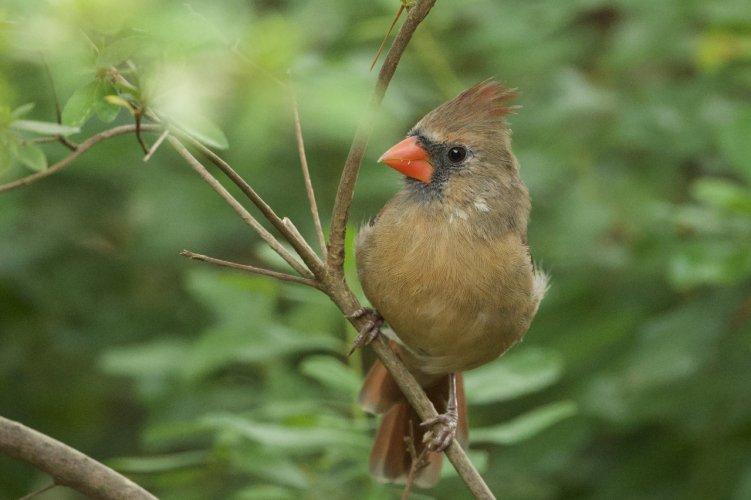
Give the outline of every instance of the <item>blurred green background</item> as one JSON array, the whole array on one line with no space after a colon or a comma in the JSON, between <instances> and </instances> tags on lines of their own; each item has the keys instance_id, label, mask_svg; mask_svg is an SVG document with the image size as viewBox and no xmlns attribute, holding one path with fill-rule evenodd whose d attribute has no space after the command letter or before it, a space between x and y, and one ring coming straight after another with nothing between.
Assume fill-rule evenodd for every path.
<instances>
[{"instance_id":1,"label":"blurred green background","mask_svg":"<svg viewBox=\"0 0 751 500\"><path fill-rule=\"evenodd\" d=\"M355 226L376 212L399 186L399 175L374 161L423 114L471 84L490 76L519 89L520 110L511 117L515 150L533 198L530 241L536 258L553 276L552 287L525 341L501 359L467 375L473 458L500 499L749 499L751 492L751 11L747 0L614 0L534 1L439 1L409 46L386 97L360 175L351 219ZM367 476L367 458L375 421L357 408L354 397L370 352L343 358L354 332L320 292L185 260L177 255L184 248L229 260L284 268L239 219L166 145L146 164L133 136L123 136L102 144L58 174L28 187L0 195L0 414L25 423L114 466L164 499L396 498L401 488L373 483ZM13 128L11 110L35 102L24 120L54 121L54 97L46 66L63 105L113 62L144 90L149 104L171 113L205 117L223 130L230 147L221 153L276 209L314 239L297 158L290 98L278 80L289 81L297 96L312 174L324 223L328 221L340 169L376 76L367 69L398 5L396 0L368 2L223 0L218 2L81 0L3 0L0 15L0 184L30 174L11 145L34 134ZM25 465L0 456L0 499L15 498L49 484L49 478ZM74 142L113 125L132 122L128 112L100 103ZM439 486L412 498L467 498L462 483L447 470ZM66 155L59 143L41 146L50 164ZM62 487L37 498L79 498ZM26 163L43 169L37 150Z\"/></svg>"}]
</instances>

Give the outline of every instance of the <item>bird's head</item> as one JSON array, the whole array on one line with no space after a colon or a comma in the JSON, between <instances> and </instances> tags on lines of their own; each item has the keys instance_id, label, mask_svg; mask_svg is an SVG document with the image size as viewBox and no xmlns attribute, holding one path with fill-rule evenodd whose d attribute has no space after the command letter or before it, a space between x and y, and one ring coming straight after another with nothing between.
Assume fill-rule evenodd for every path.
<instances>
[{"instance_id":1,"label":"bird's head","mask_svg":"<svg viewBox=\"0 0 751 500\"><path fill-rule=\"evenodd\" d=\"M518 178L518 168L511 152L509 133L504 117L517 106L509 106L507 102L515 97L513 91L492 80L486 80L470 88L427 114L411 129L406 138L385 152L378 160L407 175L408 188L432 198L441 197L447 190L476 191L482 183L505 183L504 179Z\"/></svg>"}]
</instances>

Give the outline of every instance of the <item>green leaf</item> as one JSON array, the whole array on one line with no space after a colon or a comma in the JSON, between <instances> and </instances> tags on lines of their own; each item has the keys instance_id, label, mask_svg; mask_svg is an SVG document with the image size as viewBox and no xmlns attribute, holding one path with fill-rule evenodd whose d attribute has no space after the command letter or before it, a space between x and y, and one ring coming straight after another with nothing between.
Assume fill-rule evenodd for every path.
<instances>
[{"instance_id":1,"label":"green leaf","mask_svg":"<svg viewBox=\"0 0 751 500\"><path fill-rule=\"evenodd\" d=\"M255 421L242 417L230 414L215 414L204 418L203 423L210 428L220 432L229 432L258 443L279 450L297 451L301 452L320 451L343 446L360 448L368 450L370 438L343 424L336 426L330 425L326 422L314 422L310 425L287 425Z\"/></svg>"},{"instance_id":2,"label":"green leaf","mask_svg":"<svg viewBox=\"0 0 751 500\"><path fill-rule=\"evenodd\" d=\"M751 137L751 107L744 110L737 116L735 120L721 130L719 137L720 150L725 156L750 183L751 181L751 140L748 139Z\"/></svg>"},{"instance_id":3,"label":"green leaf","mask_svg":"<svg viewBox=\"0 0 751 500\"><path fill-rule=\"evenodd\" d=\"M187 451L157 456L139 457L122 457L110 460L108 464L120 470L134 474L141 474L161 472L192 467L203 466L206 462L208 458L208 451L199 450L197 451Z\"/></svg>"},{"instance_id":4,"label":"green leaf","mask_svg":"<svg viewBox=\"0 0 751 500\"><path fill-rule=\"evenodd\" d=\"M110 123L115 120L120 111L120 107L107 101L106 97L117 92L109 83L104 82L100 82L96 90L96 96L93 108L98 118L104 123Z\"/></svg>"},{"instance_id":5,"label":"green leaf","mask_svg":"<svg viewBox=\"0 0 751 500\"><path fill-rule=\"evenodd\" d=\"M361 382L360 377L339 360L331 356L319 355L314 355L306 358L300 365L300 371L304 374L316 380L331 390L351 396L357 393Z\"/></svg>"},{"instance_id":6,"label":"green leaf","mask_svg":"<svg viewBox=\"0 0 751 500\"><path fill-rule=\"evenodd\" d=\"M117 40L103 48L100 52L95 63L99 67L107 67L116 66L131 57L131 55L142 50L145 41L144 37L138 36L132 36Z\"/></svg>"},{"instance_id":7,"label":"green leaf","mask_svg":"<svg viewBox=\"0 0 751 500\"><path fill-rule=\"evenodd\" d=\"M16 158L25 166L34 171L40 172L46 170L48 166L46 156L40 147L35 144L26 142L20 144L17 149Z\"/></svg>"},{"instance_id":8,"label":"green leaf","mask_svg":"<svg viewBox=\"0 0 751 500\"><path fill-rule=\"evenodd\" d=\"M479 442L508 445L517 443L527 440L559 422L578 413L578 405L573 401L567 400L549 404L533 410L502 424L494 426L472 430L472 438L473 442Z\"/></svg>"},{"instance_id":9,"label":"green leaf","mask_svg":"<svg viewBox=\"0 0 751 500\"><path fill-rule=\"evenodd\" d=\"M178 127L200 142L207 146L218 149L225 149L229 146L228 141L225 135L219 127L205 117L196 115L180 117L174 120Z\"/></svg>"},{"instance_id":10,"label":"green leaf","mask_svg":"<svg viewBox=\"0 0 751 500\"><path fill-rule=\"evenodd\" d=\"M32 103L27 103L20 106L14 109L11 114L12 118L16 120L19 119L29 113L35 107L35 103L31 102Z\"/></svg>"},{"instance_id":11,"label":"green leaf","mask_svg":"<svg viewBox=\"0 0 751 500\"><path fill-rule=\"evenodd\" d=\"M751 190L739 184L725 179L705 178L700 178L692 186L692 193L696 199L708 205L730 212L734 212L751 213Z\"/></svg>"},{"instance_id":12,"label":"green leaf","mask_svg":"<svg viewBox=\"0 0 751 500\"><path fill-rule=\"evenodd\" d=\"M695 286L704 284L717 285L730 285L741 281L751 274L751 254L748 250L748 246L739 245L736 241L724 239L709 239L699 241L689 242L683 245L670 261L669 276L674 286L679 289L688 289Z\"/></svg>"},{"instance_id":13,"label":"green leaf","mask_svg":"<svg viewBox=\"0 0 751 500\"><path fill-rule=\"evenodd\" d=\"M29 120L16 120L11 125L11 127L17 130L23 130L43 135L61 135L65 136L77 133L81 130L77 127L63 125L53 122L49 122Z\"/></svg>"},{"instance_id":14,"label":"green leaf","mask_svg":"<svg viewBox=\"0 0 751 500\"><path fill-rule=\"evenodd\" d=\"M496 361L475 370L465 373L464 378L467 399L470 404L483 404L500 401L509 400L544 388L558 381L563 371L563 362L561 357L557 352L539 348L524 347L512 351Z\"/></svg>"},{"instance_id":15,"label":"green leaf","mask_svg":"<svg viewBox=\"0 0 751 500\"><path fill-rule=\"evenodd\" d=\"M300 493L277 485L256 485L242 489L233 495L232 500L294 500L300 498Z\"/></svg>"},{"instance_id":16,"label":"green leaf","mask_svg":"<svg viewBox=\"0 0 751 500\"><path fill-rule=\"evenodd\" d=\"M15 153L18 143L14 139L12 135L6 131L0 130L0 176L6 172L10 167L12 163L12 159Z\"/></svg>"},{"instance_id":17,"label":"green leaf","mask_svg":"<svg viewBox=\"0 0 751 500\"><path fill-rule=\"evenodd\" d=\"M93 111L96 100L97 101L100 81L94 81L76 90L67 101L62 112L62 120L64 124L77 127L85 123Z\"/></svg>"}]
</instances>

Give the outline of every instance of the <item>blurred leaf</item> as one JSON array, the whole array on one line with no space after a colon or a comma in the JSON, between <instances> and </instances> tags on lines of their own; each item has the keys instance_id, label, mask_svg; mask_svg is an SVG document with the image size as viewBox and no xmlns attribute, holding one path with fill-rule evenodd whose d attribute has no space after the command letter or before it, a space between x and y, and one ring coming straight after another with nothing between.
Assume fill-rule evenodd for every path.
<instances>
[{"instance_id":1,"label":"blurred leaf","mask_svg":"<svg viewBox=\"0 0 751 500\"><path fill-rule=\"evenodd\" d=\"M299 498L300 493L275 485L257 485L241 489L231 496L231 500L295 500Z\"/></svg>"},{"instance_id":2,"label":"blurred leaf","mask_svg":"<svg viewBox=\"0 0 751 500\"><path fill-rule=\"evenodd\" d=\"M516 444L532 437L561 421L578 413L578 405L572 401L558 401L533 410L500 425L472 430L472 441L505 445Z\"/></svg>"},{"instance_id":3,"label":"blurred leaf","mask_svg":"<svg viewBox=\"0 0 751 500\"><path fill-rule=\"evenodd\" d=\"M100 359L100 366L102 370L109 374L130 376L138 378L143 378L155 376L166 376L176 371L182 364L182 360L188 345L183 339L175 339L163 338L159 340L143 344L115 347L108 350Z\"/></svg>"},{"instance_id":4,"label":"blurred leaf","mask_svg":"<svg viewBox=\"0 0 751 500\"><path fill-rule=\"evenodd\" d=\"M355 395L359 390L361 383L361 377L339 360L331 356L316 355L306 357L300 366L300 371L304 374L316 380L326 387L336 392L349 396Z\"/></svg>"},{"instance_id":5,"label":"blurred leaf","mask_svg":"<svg viewBox=\"0 0 751 500\"><path fill-rule=\"evenodd\" d=\"M498 360L464 374L464 380L467 399L470 404L485 404L493 402L509 400L518 397L540 390L553 384L560 379L563 371L563 362L561 357L554 351L528 346L522 346L510 351Z\"/></svg>"},{"instance_id":6,"label":"blurred leaf","mask_svg":"<svg viewBox=\"0 0 751 500\"><path fill-rule=\"evenodd\" d=\"M225 149L229 147L228 141L225 135L218 126L206 118L198 115L189 116L172 117L176 124L184 131L203 144L210 147L220 149Z\"/></svg>"},{"instance_id":7,"label":"blurred leaf","mask_svg":"<svg viewBox=\"0 0 751 500\"><path fill-rule=\"evenodd\" d=\"M751 189L747 188L729 180L710 178L699 178L692 186L692 191L695 198L700 201L710 206L731 212L751 213Z\"/></svg>"},{"instance_id":8,"label":"blurred leaf","mask_svg":"<svg viewBox=\"0 0 751 500\"><path fill-rule=\"evenodd\" d=\"M114 107L124 108L128 110L132 114L134 114L134 109L130 102L118 95L106 95L104 98L105 102L109 104Z\"/></svg>"},{"instance_id":9,"label":"blurred leaf","mask_svg":"<svg viewBox=\"0 0 751 500\"><path fill-rule=\"evenodd\" d=\"M114 459L108 461L108 465L115 468L120 471L132 474L146 474L191 467L204 466L208 458L208 452L204 450L197 451L188 451L164 455L155 456L133 457L121 457Z\"/></svg>"},{"instance_id":10,"label":"blurred leaf","mask_svg":"<svg viewBox=\"0 0 751 500\"><path fill-rule=\"evenodd\" d=\"M284 449L303 453L344 446L354 447L366 451L370 444L370 439L363 434L354 431L347 425L334 426L318 425L315 421L310 425L284 425L259 422L229 414L215 414L204 417L202 420L205 425L220 432L236 433L249 440L277 449Z\"/></svg>"},{"instance_id":11,"label":"blurred leaf","mask_svg":"<svg viewBox=\"0 0 751 500\"><path fill-rule=\"evenodd\" d=\"M738 246L736 242L723 239L706 239L706 240L686 242L670 260L669 275L672 284L679 289L686 289L700 285L730 285L741 281L751 274L751 254L746 248Z\"/></svg>"},{"instance_id":12,"label":"blurred leaf","mask_svg":"<svg viewBox=\"0 0 751 500\"><path fill-rule=\"evenodd\" d=\"M11 114L12 119L17 120L21 118L30 112L35 107L35 103L31 102L22 105L14 109Z\"/></svg>"},{"instance_id":13,"label":"blurred leaf","mask_svg":"<svg viewBox=\"0 0 751 500\"><path fill-rule=\"evenodd\" d=\"M745 178L747 182L751 183L751 141L747 138L751 137L751 108L745 108L736 116L735 120L730 123L721 129L719 133L719 142L722 153Z\"/></svg>"},{"instance_id":14,"label":"blurred leaf","mask_svg":"<svg viewBox=\"0 0 751 500\"><path fill-rule=\"evenodd\" d=\"M751 59L751 36L743 33L736 33L728 31L710 31L700 38L697 49L697 58L700 67L706 71L714 72L734 61L745 59Z\"/></svg>"},{"instance_id":15,"label":"blurred leaf","mask_svg":"<svg viewBox=\"0 0 751 500\"><path fill-rule=\"evenodd\" d=\"M24 142L19 145L16 152L16 156L20 162L33 171L40 172L46 170L48 165L46 156L40 147L34 143Z\"/></svg>"},{"instance_id":16,"label":"blurred leaf","mask_svg":"<svg viewBox=\"0 0 751 500\"><path fill-rule=\"evenodd\" d=\"M99 95L99 81L93 81L84 86L77 89L71 96L66 103L62 111L62 122L67 125L74 127L79 127L85 123L93 111L95 103Z\"/></svg>"},{"instance_id":17,"label":"blurred leaf","mask_svg":"<svg viewBox=\"0 0 751 500\"><path fill-rule=\"evenodd\" d=\"M104 123L111 123L117 116L120 110L120 107L107 101L107 96L111 95L115 91L111 84L104 81L100 81L96 89L96 93L93 106L93 109L100 121Z\"/></svg>"},{"instance_id":18,"label":"blurred leaf","mask_svg":"<svg viewBox=\"0 0 751 500\"><path fill-rule=\"evenodd\" d=\"M117 39L103 48L99 53L95 64L99 67L107 67L116 66L131 57L133 54L148 48L147 41L143 36L132 36L118 39Z\"/></svg>"},{"instance_id":19,"label":"blurred leaf","mask_svg":"<svg viewBox=\"0 0 751 500\"><path fill-rule=\"evenodd\" d=\"M15 155L18 145L18 141L15 140L8 131L0 130L0 177L11 167L13 156Z\"/></svg>"},{"instance_id":20,"label":"blurred leaf","mask_svg":"<svg viewBox=\"0 0 751 500\"><path fill-rule=\"evenodd\" d=\"M78 127L62 125L54 122L47 122L28 120L17 120L11 123L11 127L18 130L23 130L43 135L61 135L65 136L77 133L81 130Z\"/></svg>"}]
</instances>

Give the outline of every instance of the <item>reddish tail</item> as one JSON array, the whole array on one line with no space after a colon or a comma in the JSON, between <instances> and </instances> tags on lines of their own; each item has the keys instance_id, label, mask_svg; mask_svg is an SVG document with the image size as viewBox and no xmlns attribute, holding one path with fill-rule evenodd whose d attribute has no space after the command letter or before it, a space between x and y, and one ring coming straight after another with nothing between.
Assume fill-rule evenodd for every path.
<instances>
[{"instance_id":1,"label":"reddish tail","mask_svg":"<svg viewBox=\"0 0 751 500\"><path fill-rule=\"evenodd\" d=\"M408 439L411 435L417 457L423 452L422 436L427 429L420 427L421 420L402 394L396 383L381 362L376 362L367 375L360 396L360 402L363 408L372 413L383 414L380 426L376 435L370 458L370 474L380 481L389 482L406 482L412 463L412 457L409 452ZM415 485L426 488L434 485L439 481L442 462L442 453L428 452L426 458L428 465L421 469L415 477ZM466 448L468 441L468 422L462 375L458 372L456 376L458 419L457 439L462 446ZM448 374L426 389L427 395L439 413L445 412L449 388Z\"/></svg>"}]
</instances>

